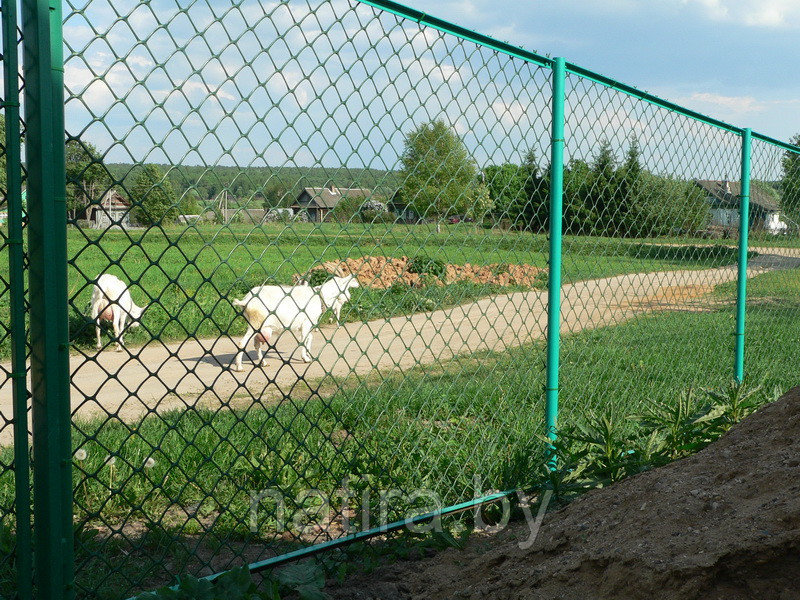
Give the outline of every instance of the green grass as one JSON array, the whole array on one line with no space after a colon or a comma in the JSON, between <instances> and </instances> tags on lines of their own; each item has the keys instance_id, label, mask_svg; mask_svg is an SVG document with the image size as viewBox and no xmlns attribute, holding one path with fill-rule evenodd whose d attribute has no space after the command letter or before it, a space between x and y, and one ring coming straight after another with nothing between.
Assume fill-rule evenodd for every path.
<instances>
[{"instance_id":1,"label":"green grass","mask_svg":"<svg viewBox=\"0 0 800 600\"><path fill-rule=\"evenodd\" d=\"M538 436L543 430L543 345L534 344L499 353L482 353L400 373L373 375L365 381L346 380L332 396L297 397L271 405L255 404L247 410L185 410L147 417L133 425L99 419L76 423L72 443L88 455L75 463L76 514L84 529L95 523L140 525L126 531L130 539L88 537L78 553L85 562L78 579L85 585L100 586L102 598L119 598L134 590L111 585L98 554L123 573L149 583L168 580L171 574L198 568L196 546L214 551L249 542L285 550L293 547L286 540L276 539L274 505L263 503L256 534L249 533L249 491L277 487L286 494L289 515L310 504L301 497L302 490L313 487L331 495L349 475L353 491L371 490L373 504L378 502L376 489L434 489L447 504L473 497L473 474L480 474L484 488L506 489L528 483L541 464L542 449ZM641 316L620 325L567 336L563 339L560 422L565 426L592 413L610 416L631 434L638 425L630 417L652 402L671 406L688 387L721 387L732 379L733 311L729 302L704 312L675 312ZM800 339L800 278L797 271L781 271L754 277L748 284L754 302L748 311L746 369L747 379L784 390L797 383L796 360ZM0 503L10 506L14 489L8 472L0 482ZM409 505L400 503L392 506L399 517ZM212 523L212 535L199 539L205 527ZM1 460L11 461L11 449L5 449ZM106 462L109 455L117 457L113 467ZM724 285L718 294L731 298Z\"/></svg>"},{"instance_id":2,"label":"green grass","mask_svg":"<svg viewBox=\"0 0 800 600\"><path fill-rule=\"evenodd\" d=\"M71 341L78 347L92 347L94 329L87 316L92 283L101 273L110 272L135 283L132 287L133 300L139 304L149 303L142 327L129 330L125 340L131 347L157 339L165 341L243 333L245 325L228 300L243 296L250 288L267 282L290 283L294 277L325 261L369 255L425 257L452 264L525 263L544 268L548 265L546 235L478 229L471 225L445 225L439 234L432 225L372 225L327 223L320 225L309 224L250 226L245 225L181 227L124 232L69 229L68 237L70 316ZM571 236L564 241L564 279L566 283L627 273L719 266L735 262L735 250L723 246L683 247L630 240ZM493 294L519 290L472 284L460 284L443 288L435 286L408 291L408 299L401 299L397 289L389 293L371 290L358 291L350 308L344 312L344 320L357 321L448 307ZM8 322L9 296L0 294L0 321ZM9 339L0 340L0 358L10 357ZM0 277L7 277L7 261L0 257Z\"/></svg>"}]
</instances>

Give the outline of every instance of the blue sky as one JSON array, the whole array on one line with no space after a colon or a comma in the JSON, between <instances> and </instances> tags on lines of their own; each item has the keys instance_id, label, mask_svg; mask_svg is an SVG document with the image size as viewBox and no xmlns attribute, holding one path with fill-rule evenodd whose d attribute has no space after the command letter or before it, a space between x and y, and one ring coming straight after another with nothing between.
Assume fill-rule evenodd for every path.
<instances>
[{"instance_id":1,"label":"blue sky","mask_svg":"<svg viewBox=\"0 0 800 600\"><path fill-rule=\"evenodd\" d=\"M800 0L532 0L408 0L408 5L543 54L563 56L568 60L715 117L786 141L800 131Z\"/></svg>"},{"instance_id":2,"label":"blue sky","mask_svg":"<svg viewBox=\"0 0 800 600\"><path fill-rule=\"evenodd\" d=\"M385 169L397 168L406 132L434 118L444 118L462 138L479 166L519 161L529 148L546 157L549 138L549 70L489 51L350 0L313 1L297 0L151 0L146 3L116 3L110 0L67 0L65 35L66 124L69 132L95 144L109 161L251 166L366 166ZM800 94L793 51L800 28L800 0L629 0L538 2L499 0L410 0L411 6L544 54L556 55L716 117L786 140L800 129ZM649 170L683 177L734 178L738 167L738 138L592 84L569 81L567 157L590 159L602 139L609 139L620 157L632 134L639 138ZM778 155L762 153L764 177L773 177Z\"/></svg>"}]
</instances>

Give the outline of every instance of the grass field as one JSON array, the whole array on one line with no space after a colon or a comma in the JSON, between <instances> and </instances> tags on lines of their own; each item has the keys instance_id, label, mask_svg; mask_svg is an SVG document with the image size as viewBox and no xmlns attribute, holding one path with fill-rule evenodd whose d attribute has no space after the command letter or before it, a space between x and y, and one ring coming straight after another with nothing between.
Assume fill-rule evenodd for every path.
<instances>
[{"instance_id":1,"label":"grass field","mask_svg":"<svg viewBox=\"0 0 800 600\"><path fill-rule=\"evenodd\" d=\"M283 403L240 410L173 412L129 425L100 419L77 424L73 436L74 449L85 451L85 459L75 461L76 511L83 530L103 523L123 527L130 539L83 534L80 550L82 584L101 585L103 598L120 598L129 592L109 583L136 574L134 581L156 582L199 564L192 555L198 547L218 550L246 543L288 545L275 537L275 518L265 502L256 536L249 532L250 489L279 488L289 497L288 511L296 511L312 502L302 500L302 490L312 487L330 494L350 475L353 491L431 488L447 503L473 497L473 474L480 474L485 488L505 489L528 483L541 464L542 448L537 436L543 432L543 346L535 344L501 353L485 353L457 359L441 365L374 377L363 383L342 380L339 392L325 397L297 397ZM638 317L621 325L567 336L563 340L560 423L567 424L594 412L608 415L625 430L638 427L630 417L651 402L672 404L687 387L720 387L732 379L733 308L727 300L697 312L671 312ZM797 349L800 345L800 275L797 270L763 274L748 282L753 305L748 309L746 371L748 380L784 390L799 383L796 369ZM10 476L0 482L0 501L10 505L12 490ZM718 299L730 299L729 283L717 289ZM213 534L201 540L198 534L213 522ZM10 449L5 449L1 460L10 461ZM120 571L104 582L111 567Z\"/></svg>"},{"instance_id":2,"label":"grass field","mask_svg":"<svg viewBox=\"0 0 800 600\"><path fill-rule=\"evenodd\" d=\"M83 348L93 345L93 327L87 317L92 282L103 272L115 273L127 281L135 281L131 293L136 304L150 303L140 328L130 330L125 339L131 347L155 339L164 341L242 333L245 326L231 305L229 299L243 296L249 288L269 282L290 283L293 276L325 261L366 255L397 256L423 255L450 263L496 264L523 263L546 268L548 259L546 235L478 229L468 224L442 226L440 234L433 225L347 225L319 224L267 225L255 228L246 225L182 227L126 231L68 230L70 317L72 343ZM675 246L671 240L663 241L576 237L564 240L564 282L570 282L628 273L718 266L735 262L735 249L719 245ZM363 320L447 307L512 289L489 285L460 283L453 285L386 291L358 290L351 305L344 311L344 320ZM0 296L0 323L8 319L9 299L7 294ZM0 343L0 359L11 354L7 338ZM0 257L0 277L7 277L7 262Z\"/></svg>"}]
</instances>

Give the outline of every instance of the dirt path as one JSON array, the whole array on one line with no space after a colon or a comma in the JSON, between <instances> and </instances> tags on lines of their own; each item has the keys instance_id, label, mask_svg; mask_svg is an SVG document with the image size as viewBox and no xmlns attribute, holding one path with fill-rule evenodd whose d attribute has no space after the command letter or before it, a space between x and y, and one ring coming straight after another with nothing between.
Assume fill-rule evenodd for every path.
<instances>
[{"instance_id":1,"label":"dirt path","mask_svg":"<svg viewBox=\"0 0 800 600\"><path fill-rule=\"evenodd\" d=\"M589 492L560 510L546 514L534 541L528 523L520 520L493 536L473 534L464 550L449 549L425 560L399 561L326 589L333 600L434 600L438 599L549 600L619 599L640 600L798 600L800 594L800 386L745 419L714 444L692 456Z\"/></svg>"},{"instance_id":2,"label":"dirt path","mask_svg":"<svg viewBox=\"0 0 800 600\"><path fill-rule=\"evenodd\" d=\"M279 355L270 354L267 368L253 367L252 359L245 359L245 372L235 373L228 368L235 354L235 342L227 336L165 344L156 341L131 351L78 354L71 358L72 385L71 406L75 418L115 414L128 422L148 413L199 404L211 406L282 396L309 397L328 376L364 375L379 370L406 369L412 366L446 360L457 354L485 350L501 350L544 337L548 295L543 290L494 296L453 308L412 315L322 328L314 333L313 363L301 363L292 334L284 334L276 344ZM625 275L564 285L562 289L562 332L574 332L622 322L643 311L664 309L664 297L683 302L689 296L697 296L737 277L735 266L712 269ZM0 388L0 415L11 419L11 385L7 379ZM796 265L760 264L754 261L747 276ZM0 431L0 445L11 441L11 427Z\"/></svg>"}]
</instances>

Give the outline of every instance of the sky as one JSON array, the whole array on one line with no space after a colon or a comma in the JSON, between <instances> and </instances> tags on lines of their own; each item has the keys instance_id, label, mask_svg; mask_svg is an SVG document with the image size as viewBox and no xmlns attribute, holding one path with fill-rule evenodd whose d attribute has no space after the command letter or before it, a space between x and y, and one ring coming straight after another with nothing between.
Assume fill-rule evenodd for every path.
<instances>
[{"instance_id":1,"label":"sky","mask_svg":"<svg viewBox=\"0 0 800 600\"><path fill-rule=\"evenodd\" d=\"M478 165L518 163L531 148L540 158L548 155L550 116L550 70L472 44L351 0L153 0L130 4L105 0L66 0L64 33L65 45L66 122L69 134L94 144L108 161L251 166L302 166L398 168L406 134L421 124L442 118L462 139ZM568 60L715 117L786 141L800 130L800 95L794 50L800 27L800 0L564 0L557 2L494 0L409 0L410 6L530 50ZM567 85L567 158L590 160L601 142L608 139L619 158L635 136L648 169L677 176L718 179L735 178L738 168L738 137L571 76ZM756 148L754 162L764 177L776 177L780 154Z\"/></svg>"},{"instance_id":2,"label":"sky","mask_svg":"<svg viewBox=\"0 0 800 600\"><path fill-rule=\"evenodd\" d=\"M800 131L800 0L558 0L407 0L407 5L542 54L562 56L567 60L735 125L752 129L784 141Z\"/></svg>"}]
</instances>

